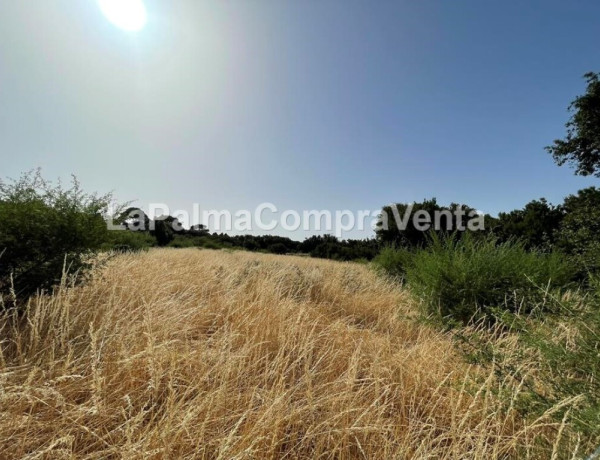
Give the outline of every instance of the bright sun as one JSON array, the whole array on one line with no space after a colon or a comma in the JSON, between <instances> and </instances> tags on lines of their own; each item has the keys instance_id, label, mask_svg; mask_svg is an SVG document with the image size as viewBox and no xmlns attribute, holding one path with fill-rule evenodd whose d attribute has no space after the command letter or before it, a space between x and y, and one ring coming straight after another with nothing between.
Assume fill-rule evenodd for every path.
<instances>
[{"instance_id":1,"label":"bright sun","mask_svg":"<svg viewBox=\"0 0 600 460\"><path fill-rule=\"evenodd\" d=\"M124 30L131 31L136 31L140 30L145 26L147 19L146 9L142 0L98 0L99 7L107 19L116 26Z\"/></svg>"}]
</instances>

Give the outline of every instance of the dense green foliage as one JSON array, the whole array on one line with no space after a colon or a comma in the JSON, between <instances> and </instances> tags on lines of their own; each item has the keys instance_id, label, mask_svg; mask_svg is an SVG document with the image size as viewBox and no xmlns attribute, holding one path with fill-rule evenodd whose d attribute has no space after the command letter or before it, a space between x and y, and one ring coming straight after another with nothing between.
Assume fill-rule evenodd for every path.
<instances>
[{"instance_id":1,"label":"dense green foliage","mask_svg":"<svg viewBox=\"0 0 600 460\"><path fill-rule=\"evenodd\" d=\"M562 207L563 213L556 239L557 246L567 253L572 254L576 257L581 267L585 272L596 271L600 268L600 189L590 187L579 191L576 195L571 195L566 198Z\"/></svg>"},{"instance_id":2,"label":"dense green foliage","mask_svg":"<svg viewBox=\"0 0 600 460\"><path fill-rule=\"evenodd\" d=\"M107 209L111 197L84 194L74 177L70 188L64 188L61 184L53 185L43 179L38 171L23 174L18 180L0 182L0 295L5 297L9 292L20 298L28 296L38 289L49 288L60 280L64 269L71 273L78 272L81 276L88 266L87 255L101 246L109 236L103 214Z\"/></svg>"},{"instance_id":3,"label":"dense green foliage","mask_svg":"<svg viewBox=\"0 0 600 460\"><path fill-rule=\"evenodd\" d=\"M164 219L156 219L154 222L154 229L150 233L155 236L158 246L165 246L174 240L175 234L172 224Z\"/></svg>"},{"instance_id":4,"label":"dense green foliage","mask_svg":"<svg viewBox=\"0 0 600 460\"><path fill-rule=\"evenodd\" d=\"M401 281L405 278L407 268L414 258L414 250L409 249L402 247L396 248L389 246L383 248L373 261L375 267L387 274Z\"/></svg>"},{"instance_id":5,"label":"dense green foliage","mask_svg":"<svg viewBox=\"0 0 600 460\"><path fill-rule=\"evenodd\" d=\"M538 248L549 248L554 244L556 237L556 233L564 215L562 207L549 204L544 198L538 200L534 200L526 204L524 208L506 213L500 213L497 220L494 222L493 233L502 241L506 241L517 238L529 249Z\"/></svg>"},{"instance_id":6,"label":"dense green foliage","mask_svg":"<svg viewBox=\"0 0 600 460\"><path fill-rule=\"evenodd\" d=\"M109 231L106 240L101 246L101 250L106 251L114 250L121 251L135 251L146 250L156 244L156 239L147 233L143 232L123 231Z\"/></svg>"},{"instance_id":7,"label":"dense green foliage","mask_svg":"<svg viewBox=\"0 0 600 460\"><path fill-rule=\"evenodd\" d=\"M566 124L567 132L564 140L556 139L552 146L546 147L547 151L552 154L556 162L560 165L567 163L575 167L576 173L585 176L594 174L600 178L600 73L590 72L584 75L587 83L587 89L585 94L577 97L569 106L569 111L574 112L571 118Z\"/></svg>"},{"instance_id":8,"label":"dense green foliage","mask_svg":"<svg viewBox=\"0 0 600 460\"><path fill-rule=\"evenodd\" d=\"M559 253L544 253L526 250L522 243L515 241L500 243L493 237L482 239L466 235L462 238L450 237L439 238L433 233L429 244L424 248L411 251L406 249L388 249L375 259L376 264L392 274L404 276L409 287L423 300L427 313L465 323L474 318L483 317L490 319L495 309L506 309L510 311L525 311L533 304L540 304L546 287L550 289L568 287L575 277L575 270L572 263Z\"/></svg>"}]
</instances>

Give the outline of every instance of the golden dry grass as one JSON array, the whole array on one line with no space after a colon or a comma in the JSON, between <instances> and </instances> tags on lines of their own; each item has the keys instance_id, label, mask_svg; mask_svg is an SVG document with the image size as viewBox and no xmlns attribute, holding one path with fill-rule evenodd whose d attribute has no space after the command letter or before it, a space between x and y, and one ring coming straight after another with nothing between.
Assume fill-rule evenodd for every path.
<instances>
[{"instance_id":1,"label":"golden dry grass","mask_svg":"<svg viewBox=\"0 0 600 460\"><path fill-rule=\"evenodd\" d=\"M525 423L510 406L519 391L519 382L494 380L494 376L464 363L448 336L410 319L412 301L405 292L361 265L293 257L203 250L162 250L116 257L84 287L68 288L30 302L25 321L2 318L2 347L0 383L0 458L138 458L275 459L282 458L377 459L400 458L548 458L552 452L537 449L541 441L551 447L563 430L543 417Z\"/></svg>"}]
</instances>

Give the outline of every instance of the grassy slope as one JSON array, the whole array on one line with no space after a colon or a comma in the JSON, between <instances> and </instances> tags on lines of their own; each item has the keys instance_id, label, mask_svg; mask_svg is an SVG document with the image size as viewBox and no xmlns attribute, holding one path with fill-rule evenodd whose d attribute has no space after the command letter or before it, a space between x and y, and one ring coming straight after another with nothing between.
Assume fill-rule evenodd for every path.
<instances>
[{"instance_id":1,"label":"grassy slope","mask_svg":"<svg viewBox=\"0 0 600 460\"><path fill-rule=\"evenodd\" d=\"M449 458L550 457L550 451L539 451L540 439L551 449L560 428L543 418L525 423L511 408L510 401L519 393L518 380L496 381L493 375L465 363L456 352L449 337L408 319L412 310L409 296L364 266L295 257L189 249L161 250L117 257L84 288L68 289L30 303L29 322L14 327L8 319L2 319L3 352L0 358L0 458L214 458Z\"/></svg>"}]
</instances>

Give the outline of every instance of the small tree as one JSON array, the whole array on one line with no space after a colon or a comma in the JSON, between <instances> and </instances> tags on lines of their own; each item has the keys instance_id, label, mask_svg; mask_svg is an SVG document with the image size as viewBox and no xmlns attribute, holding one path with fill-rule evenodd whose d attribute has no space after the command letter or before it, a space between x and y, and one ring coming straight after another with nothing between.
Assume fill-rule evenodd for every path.
<instances>
[{"instance_id":1,"label":"small tree","mask_svg":"<svg viewBox=\"0 0 600 460\"><path fill-rule=\"evenodd\" d=\"M22 175L18 180L0 181L0 299L13 289L19 298L27 297L38 289L48 288L60 281L65 266L72 273L77 272L82 273L89 265L87 255L99 248L107 238L108 230L103 216L107 212L111 199L110 195L101 196L85 194L74 176L70 188L64 188L62 184L54 185L42 178L39 169Z\"/></svg>"},{"instance_id":2,"label":"small tree","mask_svg":"<svg viewBox=\"0 0 600 460\"><path fill-rule=\"evenodd\" d=\"M117 219L117 223L123 224L126 229L130 231L141 232L145 232L149 231L150 227L150 220L149 218L142 209L135 207L129 207L119 214Z\"/></svg>"},{"instance_id":3,"label":"small tree","mask_svg":"<svg viewBox=\"0 0 600 460\"><path fill-rule=\"evenodd\" d=\"M448 206L440 206L435 198L422 201L410 204L400 203L383 207L382 212L379 217L375 230L377 241L385 245L390 245L406 247L421 247L426 245L429 240L428 232L418 229L413 219L416 213L425 212L431 219L431 231L434 231L433 226L435 219L435 214L439 213L439 223L441 228L437 232L440 236L454 232L462 233L466 230L466 226L469 216L473 215L475 209L465 205L453 203ZM456 211L461 211L460 227ZM405 223L405 228L399 227L399 223ZM405 216L409 218L403 221Z\"/></svg>"},{"instance_id":4,"label":"small tree","mask_svg":"<svg viewBox=\"0 0 600 460\"><path fill-rule=\"evenodd\" d=\"M557 139L552 146L545 147L547 151L553 155L555 161L560 165L568 163L575 167L576 174L585 176L590 175L600 176L600 74L589 72L583 76L587 82L587 89L585 94L576 98L569 106L569 111L575 112L566 124L567 134L564 140Z\"/></svg>"},{"instance_id":5,"label":"small tree","mask_svg":"<svg viewBox=\"0 0 600 460\"><path fill-rule=\"evenodd\" d=\"M172 220L168 218L170 216L165 216L154 219L154 229L151 233L155 236L158 246L165 246L169 244L173 240L175 236L175 232L173 228Z\"/></svg>"}]
</instances>

